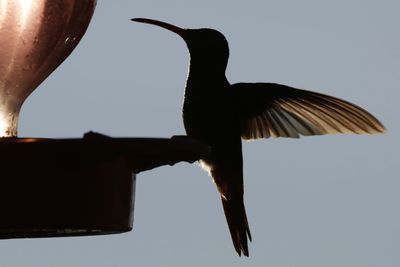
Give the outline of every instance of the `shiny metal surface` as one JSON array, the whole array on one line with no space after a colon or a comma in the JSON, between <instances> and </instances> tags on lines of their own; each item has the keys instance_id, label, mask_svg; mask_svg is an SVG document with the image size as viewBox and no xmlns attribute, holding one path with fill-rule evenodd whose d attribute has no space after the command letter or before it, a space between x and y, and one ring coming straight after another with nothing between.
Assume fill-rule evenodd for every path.
<instances>
[{"instance_id":1,"label":"shiny metal surface","mask_svg":"<svg viewBox=\"0 0 400 267\"><path fill-rule=\"evenodd\" d=\"M0 137L12 137L17 136L18 115L22 104L32 91L51 73L56 69L73 50L79 42L86 30L91 18L96 4L96 0L0 0Z\"/></svg>"}]
</instances>

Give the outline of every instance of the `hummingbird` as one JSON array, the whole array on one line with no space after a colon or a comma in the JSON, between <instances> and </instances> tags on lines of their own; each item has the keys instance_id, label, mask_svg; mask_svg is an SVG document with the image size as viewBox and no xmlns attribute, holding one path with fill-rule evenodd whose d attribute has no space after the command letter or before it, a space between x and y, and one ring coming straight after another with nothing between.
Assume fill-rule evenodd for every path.
<instances>
[{"instance_id":1,"label":"hummingbird","mask_svg":"<svg viewBox=\"0 0 400 267\"><path fill-rule=\"evenodd\" d=\"M189 71L186 84L182 114L184 126L187 136L201 141L210 146L211 150L210 155L200 160L200 164L209 173L219 192L228 226L234 247L239 256L244 255L249 256L248 241L252 239L244 203L243 160L242 155L242 140L249 140L273 137L297 138L305 136L344 133L367 134L381 133L385 131L384 126L370 113L358 106L335 97L275 83L242 83L230 84L225 75L229 54L229 45L223 34L216 30L207 28L193 29L181 28L165 22L144 18L134 18L132 21L155 25L173 32L180 36L185 42L188 48L190 56Z\"/></svg>"}]
</instances>

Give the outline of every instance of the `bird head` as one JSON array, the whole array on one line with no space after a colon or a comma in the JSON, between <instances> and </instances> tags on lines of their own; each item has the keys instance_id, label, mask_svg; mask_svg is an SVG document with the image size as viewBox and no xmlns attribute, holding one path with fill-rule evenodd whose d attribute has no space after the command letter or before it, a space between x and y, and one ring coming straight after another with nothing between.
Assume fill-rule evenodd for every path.
<instances>
[{"instance_id":1,"label":"bird head","mask_svg":"<svg viewBox=\"0 0 400 267\"><path fill-rule=\"evenodd\" d=\"M207 28L195 29L184 29L171 24L151 19L141 18L134 18L132 21L156 25L173 32L182 37L188 47L191 59L191 66L194 65L201 68L207 68L208 70L216 69L225 71L229 55L229 50L228 43L223 34L216 30Z\"/></svg>"}]
</instances>

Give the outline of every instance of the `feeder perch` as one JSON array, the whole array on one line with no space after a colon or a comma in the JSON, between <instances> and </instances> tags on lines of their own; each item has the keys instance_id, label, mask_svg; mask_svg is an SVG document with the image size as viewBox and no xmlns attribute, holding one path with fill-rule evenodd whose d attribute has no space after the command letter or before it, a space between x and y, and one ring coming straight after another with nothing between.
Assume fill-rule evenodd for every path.
<instances>
[{"instance_id":1,"label":"feeder perch","mask_svg":"<svg viewBox=\"0 0 400 267\"><path fill-rule=\"evenodd\" d=\"M0 142L0 160L2 164L0 182L0 238L43 237L108 234L126 232L132 229L134 209L136 174L163 165L172 165L180 161L194 162L208 153L208 148L200 143L185 137L166 139L138 138L110 138L91 132L81 139L6 139Z\"/></svg>"}]
</instances>

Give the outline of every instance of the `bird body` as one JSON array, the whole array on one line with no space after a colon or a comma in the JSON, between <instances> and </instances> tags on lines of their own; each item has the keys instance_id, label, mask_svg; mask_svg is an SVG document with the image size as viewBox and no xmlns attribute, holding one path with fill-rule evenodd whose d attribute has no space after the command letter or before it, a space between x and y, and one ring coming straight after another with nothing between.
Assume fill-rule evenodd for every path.
<instances>
[{"instance_id":1,"label":"bird body","mask_svg":"<svg viewBox=\"0 0 400 267\"><path fill-rule=\"evenodd\" d=\"M138 18L131 20L159 26L176 33L184 39L188 47L190 55L189 72L185 90L183 109L183 120L185 129L188 136L202 141L211 147L211 154L206 158L201 159L201 163L210 174L220 194L224 210L234 247L238 254L248 256L248 239L251 240L251 236L244 205L242 139L246 140L273 137L286 137L297 138L301 135L315 135L339 133L379 133L385 130L382 124L374 117L366 111L359 107L346 101L334 97L273 83L240 83L231 85L225 75L229 54L228 42L220 32L212 29L183 29L167 23L149 19Z\"/></svg>"},{"instance_id":2,"label":"bird body","mask_svg":"<svg viewBox=\"0 0 400 267\"><path fill-rule=\"evenodd\" d=\"M216 36L210 42L214 41L218 44L208 44L211 53L200 53L206 49L201 43L188 44L189 51L199 51L199 53L191 52L189 72L185 90L183 109L183 121L187 135L202 141L211 147L210 157L201 160L201 165L208 171L219 191L224 210L235 248L238 253L248 256L247 236L251 239L250 231L246 215L243 198L243 169L242 150L239 115L236 104L230 92L231 87L225 75L229 52L227 43L224 37L217 31L205 29L200 29L187 33L197 39L207 39L210 34Z\"/></svg>"}]
</instances>

